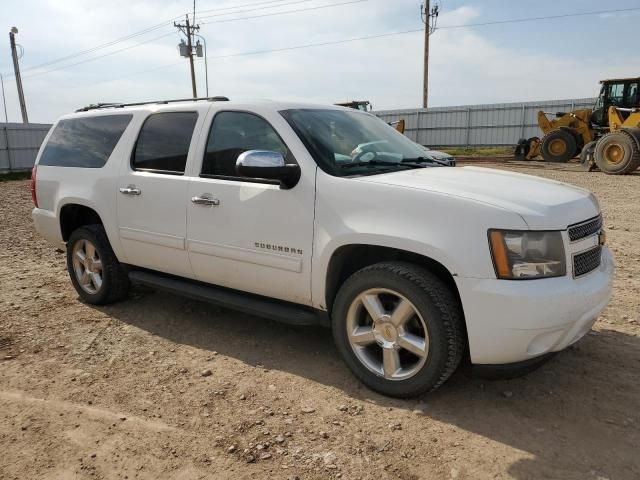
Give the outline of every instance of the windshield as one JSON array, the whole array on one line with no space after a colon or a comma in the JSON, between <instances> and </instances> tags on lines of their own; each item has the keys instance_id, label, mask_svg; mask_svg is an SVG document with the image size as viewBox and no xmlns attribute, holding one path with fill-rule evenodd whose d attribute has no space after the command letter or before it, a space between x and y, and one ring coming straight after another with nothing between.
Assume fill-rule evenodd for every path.
<instances>
[{"instance_id":1,"label":"windshield","mask_svg":"<svg viewBox=\"0 0 640 480\"><path fill-rule=\"evenodd\" d=\"M295 109L280 112L294 130L321 168L327 173L337 176L364 175L417 167L431 166L433 162L426 158L424 149L375 116L362 112L341 110Z\"/></svg>"}]
</instances>

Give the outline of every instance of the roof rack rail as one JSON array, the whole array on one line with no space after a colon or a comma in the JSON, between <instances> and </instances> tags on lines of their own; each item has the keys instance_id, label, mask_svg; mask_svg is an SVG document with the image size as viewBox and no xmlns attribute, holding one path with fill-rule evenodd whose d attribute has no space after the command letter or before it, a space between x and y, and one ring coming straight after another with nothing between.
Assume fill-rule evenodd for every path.
<instances>
[{"instance_id":1,"label":"roof rack rail","mask_svg":"<svg viewBox=\"0 0 640 480\"><path fill-rule=\"evenodd\" d=\"M229 98L224 96L215 96L213 97L203 97L179 99L157 100L133 103L120 103L114 102L91 104L76 110L76 112L84 112L92 110L107 108L120 108L132 106L137 106L153 104L165 104L178 102L199 101L229 101Z\"/></svg>"}]
</instances>

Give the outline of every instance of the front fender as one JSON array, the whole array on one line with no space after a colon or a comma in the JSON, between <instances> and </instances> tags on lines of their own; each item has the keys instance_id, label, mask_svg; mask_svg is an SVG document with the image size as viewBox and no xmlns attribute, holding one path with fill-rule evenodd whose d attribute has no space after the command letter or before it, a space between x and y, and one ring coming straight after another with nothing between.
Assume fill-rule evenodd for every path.
<instances>
[{"instance_id":1,"label":"front fender","mask_svg":"<svg viewBox=\"0 0 640 480\"><path fill-rule=\"evenodd\" d=\"M327 271L333 254L341 247L354 244L386 247L413 253L433 260L444 266L452 275L474 278L495 278L487 235L488 228L522 229L527 228L526 223L518 214L484 203L456 196L399 187L381 183L358 181L330 176L319 172L317 180L314 240L312 263L312 299L315 307L325 309Z\"/></svg>"}]
</instances>

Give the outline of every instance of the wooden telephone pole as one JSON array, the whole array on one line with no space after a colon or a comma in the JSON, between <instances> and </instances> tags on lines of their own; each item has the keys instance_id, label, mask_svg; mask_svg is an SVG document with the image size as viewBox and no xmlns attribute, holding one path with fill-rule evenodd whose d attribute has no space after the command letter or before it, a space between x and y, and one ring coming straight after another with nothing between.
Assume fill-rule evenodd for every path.
<instances>
[{"instance_id":1,"label":"wooden telephone pole","mask_svg":"<svg viewBox=\"0 0 640 480\"><path fill-rule=\"evenodd\" d=\"M423 108L428 108L428 90L429 56L429 45L430 35L434 33L436 29L437 20L439 13L439 6L435 5L432 9L430 5L430 0L426 0L424 4L421 5L421 15L425 28L424 53L423 89Z\"/></svg>"},{"instance_id":2,"label":"wooden telephone pole","mask_svg":"<svg viewBox=\"0 0 640 480\"><path fill-rule=\"evenodd\" d=\"M191 78L193 98L197 98L197 91L195 75L193 47L193 42L192 42L195 31L199 30L199 25L191 25L189 21L188 14L185 20L185 24L178 24L174 22L174 26L178 28L185 34L187 38L186 51L183 56L187 56L189 58ZM194 11L194 20L195 18L195 9Z\"/></svg>"},{"instance_id":3,"label":"wooden telephone pole","mask_svg":"<svg viewBox=\"0 0 640 480\"><path fill-rule=\"evenodd\" d=\"M18 29L16 27L12 27L9 34L10 40L10 44L14 68L14 72L18 91L18 94L22 117L23 123L28 123L28 118L22 83L19 66L19 59L16 48L15 36L18 32ZM3 96L4 94L4 87L3 89Z\"/></svg>"}]
</instances>

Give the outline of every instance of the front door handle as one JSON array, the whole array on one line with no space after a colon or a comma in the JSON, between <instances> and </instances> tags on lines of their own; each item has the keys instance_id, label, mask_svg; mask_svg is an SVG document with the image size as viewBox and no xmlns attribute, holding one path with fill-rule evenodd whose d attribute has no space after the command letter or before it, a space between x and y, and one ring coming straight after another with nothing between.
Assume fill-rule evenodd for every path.
<instances>
[{"instance_id":1,"label":"front door handle","mask_svg":"<svg viewBox=\"0 0 640 480\"><path fill-rule=\"evenodd\" d=\"M191 202L198 205L215 206L219 206L220 204L220 200L212 197L206 194L201 195L203 196L195 196L191 198Z\"/></svg>"},{"instance_id":2,"label":"front door handle","mask_svg":"<svg viewBox=\"0 0 640 480\"><path fill-rule=\"evenodd\" d=\"M141 190L134 185L128 185L127 187L123 187L119 188L120 193L128 195L141 195Z\"/></svg>"}]
</instances>

